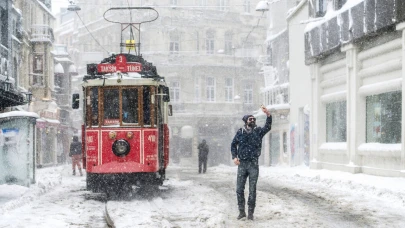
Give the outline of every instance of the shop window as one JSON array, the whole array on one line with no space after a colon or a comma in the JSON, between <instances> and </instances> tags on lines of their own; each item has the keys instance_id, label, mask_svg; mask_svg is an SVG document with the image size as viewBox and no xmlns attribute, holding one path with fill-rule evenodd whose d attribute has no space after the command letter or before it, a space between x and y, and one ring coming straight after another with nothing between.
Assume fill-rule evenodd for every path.
<instances>
[{"instance_id":1,"label":"shop window","mask_svg":"<svg viewBox=\"0 0 405 228\"><path fill-rule=\"evenodd\" d=\"M366 97L366 133L367 131L366 140L367 143L383 143L388 144L401 143L401 122L402 110L401 112L402 104L402 93L398 91L394 92L390 92Z\"/></svg>"},{"instance_id":2,"label":"shop window","mask_svg":"<svg viewBox=\"0 0 405 228\"><path fill-rule=\"evenodd\" d=\"M326 107L326 141L329 142L346 142L346 130L347 126L346 119L346 101L342 101L340 102L336 102L327 104Z\"/></svg>"}]
</instances>

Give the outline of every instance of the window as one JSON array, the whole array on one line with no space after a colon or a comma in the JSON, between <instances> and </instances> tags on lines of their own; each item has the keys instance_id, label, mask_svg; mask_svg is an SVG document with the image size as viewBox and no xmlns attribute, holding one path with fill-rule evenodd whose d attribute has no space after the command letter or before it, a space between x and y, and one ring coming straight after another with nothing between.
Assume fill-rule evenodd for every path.
<instances>
[{"instance_id":1,"label":"window","mask_svg":"<svg viewBox=\"0 0 405 228\"><path fill-rule=\"evenodd\" d=\"M134 88L130 88L132 89L123 89L122 92L122 123L125 124L138 123L138 89Z\"/></svg>"},{"instance_id":2,"label":"window","mask_svg":"<svg viewBox=\"0 0 405 228\"><path fill-rule=\"evenodd\" d=\"M34 54L33 59L33 64L32 78L31 85L39 86L43 86L44 82L43 81L43 64L44 66L43 59L43 55L41 54Z\"/></svg>"},{"instance_id":3,"label":"window","mask_svg":"<svg viewBox=\"0 0 405 228\"><path fill-rule=\"evenodd\" d=\"M246 13L250 13L250 0L245 0L244 3L244 12Z\"/></svg>"},{"instance_id":4,"label":"window","mask_svg":"<svg viewBox=\"0 0 405 228\"><path fill-rule=\"evenodd\" d=\"M0 32L1 38L0 42L3 46L8 47L8 19L7 10L6 10L1 7L0 8Z\"/></svg>"},{"instance_id":5,"label":"window","mask_svg":"<svg viewBox=\"0 0 405 228\"><path fill-rule=\"evenodd\" d=\"M180 82L176 81L172 82L171 83L170 94L170 98L171 102L179 102L180 100Z\"/></svg>"},{"instance_id":6,"label":"window","mask_svg":"<svg viewBox=\"0 0 405 228\"><path fill-rule=\"evenodd\" d=\"M179 43L180 37L178 33L176 32L174 32L170 34L170 52L171 54L176 53L178 53L179 49Z\"/></svg>"},{"instance_id":7,"label":"window","mask_svg":"<svg viewBox=\"0 0 405 228\"><path fill-rule=\"evenodd\" d=\"M232 34L231 32L227 32L225 33L224 42L224 53L228 55L232 55L233 54L233 50L232 45L233 47L232 40Z\"/></svg>"},{"instance_id":8,"label":"window","mask_svg":"<svg viewBox=\"0 0 405 228\"><path fill-rule=\"evenodd\" d=\"M143 89L143 113L144 125L151 125L151 99L152 95L151 88L148 86L144 86Z\"/></svg>"},{"instance_id":9,"label":"window","mask_svg":"<svg viewBox=\"0 0 405 228\"><path fill-rule=\"evenodd\" d=\"M200 43L199 37L199 33L197 30L196 35L196 50L198 54L200 49L200 47L199 49Z\"/></svg>"},{"instance_id":10,"label":"window","mask_svg":"<svg viewBox=\"0 0 405 228\"><path fill-rule=\"evenodd\" d=\"M329 142L346 142L346 125L347 127L346 118L346 101L342 101L340 102L336 102L327 104L326 107L326 141Z\"/></svg>"},{"instance_id":11,"label":"window","mask_svg":"<svg viewBox=\"0 0 405 228\"><path fill-rule=\"evenodd\" d=\"M225 78L225 102L233 102L233 78Z\"/></svg>"},{"instance_id":12,"label":"window","mask_svg":"<svg viewBox=\"0 0 405 228\"><path fill-rule=\"evenodd\" d=\"M214 42L215 44L214 39L215 35L213 31L207 31L206 36L206 54L214 54Z\"/></svg>"},{"instance_id":13,"label":"window","mask_svg":"<svg viewBox=\"0 0 405 228\"><path fill-rule=\"evenodd\" d=\"M224 11L228 10L229 6L229 0L218 0L219 2L219 9L220 11Z\"/></svg>"},{"instance_id":14,"label":"window","mask_svg":"<svg viewBox=\"0 0 405 228\"><path fill-rule=\"evenodd\" d=\"M341 9L343 5L348 1L346 0L334 0L334 6L335 10L337 10Z\"/></svg>"},{"instance_id":15,"label":"window","mask_svg":"<svg viewBox=\"0 0 405 228\"><path fill-rule=\"evenodd\" d=\"M329 0L315 0L315 16L318 17L323 17L325 14L327 9L327 5Z\"/></svg>"},{"instance_id":16,"label":"window","mask_svg":"<svg viewBox=\"0 0 405 228\"><path fill-rule=\"evenodd\" d=\"M198 103L201 102L201 94L200 83L200 79L197 77L196 76L194 83L194 101Z\"/></svg>"},{"instance_id":17,"label":"window","mask_svg":"<svg viewBox=\"0 0 405 228\"><path fill-rule=\"evenodd\" d=\"M170 52L171 54L176 53L179 51L179 43L175 41L171 41L170 44Z\"/></svg>"},{"instance_id":18,"label":"window","mask_svg":"<svg viewBox=\"0 0 405 228\"><path fill-rule=\"evenodd\" d=\"M367 143L384 143L388 144L397 143L401 143L401 122L402 110L401 112L402 104L401 105L402 97L402 93L398 91L386 93L366 97L366 133L367 131L366 140Z\"/></svg>"},{"instance_id":19,"label":"window","mask_svg":"<svg viewBox=\"0 0 405 228\"><path fill-rule=\"evenodd\" d=\"M89 112L90 117L88 118L91 120L89 125L92 126L98 126L99 122L98 116L99 118L98 109L98 88L96 87L92 87L94 88L90 88L88 93L89 93L87 97L87 105L91 106L86 109L89 110L90 114Z\"/></svg>"},{"instance_id":20,"label":"window","mask_svg":"<svg viewBox=\"0 0 405 228\"><path fill-rule=\"evenodd\" d=\"M207 77L206 82L206 91L207 101L210 102L214 102L215 100L215 78L213 77Z\"/></svg>"},{"instance_id":21,"label":"window","mask_svg":"<svg viewBox=\"0 0 405 228\"><path fill-rule=\"evenodd\" d=\"M119 93L118 89L105 89L104 92L103 107L104 105L104 120L103 125L119 125L119 112Z\"/></svg>"},{"instance_id":22,"label":"window","mask_svg":"<svg viewBox=\"0 0 405 228\"><path fill-rule=\"evenodd\" d=\"M34 73L43 74L43 55L34 55L33 64L33 71Z\"/></svg>"},{"instance_id":23,"label":"window","mask_svg":"<svg viewBox=\"0 0 405 228\"><path fill-rule=\"evenodd\" d=\"M245 84L244 89L244 103L247 104L252 104L253 102L253 85L251 84Z\"/></svg>"}]
</instances>

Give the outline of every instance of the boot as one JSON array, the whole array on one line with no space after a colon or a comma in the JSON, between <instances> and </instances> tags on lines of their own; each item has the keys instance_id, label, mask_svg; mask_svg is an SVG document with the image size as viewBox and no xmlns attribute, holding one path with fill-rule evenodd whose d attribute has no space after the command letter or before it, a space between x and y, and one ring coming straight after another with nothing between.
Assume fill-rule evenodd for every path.
<instances>
[{"instance_id":1,"label":"boot","mask_svg":"<svg viewBox=\"0 0 405 228\"><path fill-rule=\"evenodd\" d=\"M74 169L73 171L73 175L76 175L76 173Z\"/></svg>"},{"instance_id":2,"label":"boot","mask_svg":"<svg viewBox=\"0 0 405 228\"><path fill-rule=\"evenodd\" d=\"M240 212L237 218L237 220L239 220L247 216L246 215L246 214L244 210L239 210Z\"/></svg>"},{"instance_id":3,"label":"boot","mask_svg":"<svg viewBox=\"0 0 405 228\"><path fill-rule=\"evenodd\" d=\"M83 176L82 169L79 169L80 176Z\"/></svg>"},{"instance_id":4,"label":"boot","mask_svg":"<svg viewBox=\"0 0 405 228\"><path fill-rule=\"evenodd\" d=\"M248 211L248 215L247 219L250 220L254 220L254 215L253 217L254 209L249 209Z\"/></svg>"}]
</instances>

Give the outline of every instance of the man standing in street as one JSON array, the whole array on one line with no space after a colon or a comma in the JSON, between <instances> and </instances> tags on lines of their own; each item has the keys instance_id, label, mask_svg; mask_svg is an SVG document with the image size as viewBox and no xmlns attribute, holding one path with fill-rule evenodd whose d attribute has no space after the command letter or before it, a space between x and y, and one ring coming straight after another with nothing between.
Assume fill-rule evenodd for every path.
<instances>
[{"instance_id":1,"label":"man standing in street","mask_svg":"<svg viewBox=\"0 0 405 228\"><path fill-rule=\"evenodd\" d=\"M241 119L244 121L245 125L238 130L231 144L231 152L233 161L235 165L238 165L237 178L237 185L236 190L239 212L238 220L246 217L245 208L245 201L244 190L247 179L249 176L249 195L247 205L248 203L248 219L253 221L253 215L256 203L256 186L259 174L259 169L258 160L261 153L262 138L266 133L270 131L272 122L272 117L269 111L262 105L262 111L267 115L266 122L263 128L256 126L256 118L252 115L246 115Z\"/></svg>"},{"instance_id":2,"label":"man standing in street","mask_svg":"<svg viewBox=\"0 0 405 228\"><path fill-rule=\"evenodd\" d=\"M75 166L77 165L80 174L82 177L82 170L80 162L82 157L82 145L80 141L79 143L78 136L73 136L73 142L71 142L69 156L72 157L72 163L73 175L76 175Z\"/></svg>"},{"instance_id":3,"label":"man standing in street","mask_svg":"<svg viewBox=\"0 0 405 228\"><path fill-rule=\"evenodd\" d=\"M198 152L199 165L198 169L200 174L202 170L204 174L205 173L207 169L207 161L209 150L209 148L207 144L205 138L204 140L203 138L202 143L200 143L198 147L199 153Z\"/></svg>"}]
</instances>

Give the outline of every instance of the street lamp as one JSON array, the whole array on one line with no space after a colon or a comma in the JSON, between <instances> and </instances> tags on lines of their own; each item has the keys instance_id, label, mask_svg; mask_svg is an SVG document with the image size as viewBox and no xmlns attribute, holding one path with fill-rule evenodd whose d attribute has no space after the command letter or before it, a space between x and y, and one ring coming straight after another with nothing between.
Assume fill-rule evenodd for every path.
<instances>
[{"instance_id":1,"label":"street lamp","mask_svg":"<svg viewBox=\"0 0 405 228\"><path fill-rule=\"evenodd\" d=\"M260 1L256 6L255 10L258 11L262 12L269 11L269 4L271 4L267 1L263 0L264 1Z\"/></svg>"},{"instance_id":2,"label":"street lamp","mask_svg":"<svg viewBox=\"0 0 405 228\"><path fill-rule=\"evenodd\" d=\"M31 92L27 92L26 94L26 98L28 102L29 105L32 99L32 93Z\"/></svg>"},{"instance_id":3,"label":"street lamp","mask_svg":"<svg viewBox=\"0 0 405 228\"><path fill-rule=\"evenodd\" d=\"M67 9L67 10L72 11L79 11L82 9L73 2L75 1L69 1L70 4L69 5Z\"/></svg>"}]
</instances>

